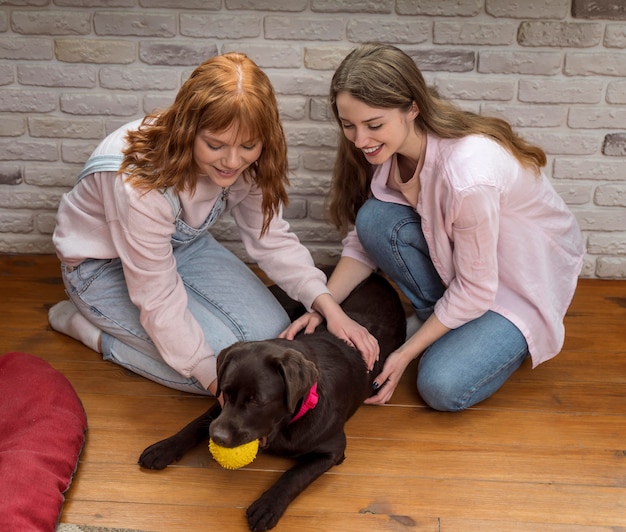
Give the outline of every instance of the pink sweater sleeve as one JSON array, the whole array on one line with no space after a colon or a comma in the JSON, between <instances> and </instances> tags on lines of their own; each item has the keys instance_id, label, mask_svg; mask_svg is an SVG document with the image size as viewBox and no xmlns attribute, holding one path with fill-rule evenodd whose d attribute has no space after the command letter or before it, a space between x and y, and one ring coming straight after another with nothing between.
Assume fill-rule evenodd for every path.
<instances>
[{"instance_id":1,"label":"pink sweater sleeve","mask_svg":"<svg viewBox=\"0 0 626 532\"><path fill-rule=\"evenodd\" d=\"M139 310L141 323L163 357L168 364L186 377L195 376L206 388L216 377L214 352L206 342L202 329L187 308L187 294L177 270L171 244L171 236L174 230L174 219L170 205L160 192L152 191L144 194L123 183L122 177L117 175L115 189L109 201L103 201L108 210L107 215L113 243L122 263L130 297Z\"/></svg>"}]
</instances>

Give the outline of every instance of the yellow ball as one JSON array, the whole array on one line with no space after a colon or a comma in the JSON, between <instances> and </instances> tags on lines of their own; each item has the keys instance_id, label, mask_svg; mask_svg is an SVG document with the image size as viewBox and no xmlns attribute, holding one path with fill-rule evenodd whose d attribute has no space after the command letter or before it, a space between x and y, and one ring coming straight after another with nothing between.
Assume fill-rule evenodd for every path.
<instances>
[{"instance_id":1,"label":"yellow ball","mask_svg":"<svg viewBox=\"0 0 626 532\"><path fill-rule=\"evenodd\" d=\"M259 444L258 439L234 448L228 448L220 446L211 439L209 441L209 450L216 461L224 468L234 470L249 464L255 459L258 452Z\"/></svg>"}]
</instances>

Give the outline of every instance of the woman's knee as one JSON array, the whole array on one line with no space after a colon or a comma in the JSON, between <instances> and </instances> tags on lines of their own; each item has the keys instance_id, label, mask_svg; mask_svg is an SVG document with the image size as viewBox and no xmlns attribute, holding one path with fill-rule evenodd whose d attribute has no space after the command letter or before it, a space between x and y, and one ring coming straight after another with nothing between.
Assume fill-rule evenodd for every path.
<instances>
[{"instance_id":1,"label":"woman's knee","mask_svg":"<svg viewBox=\"0 0 626 532\"><path fill-rule=\"evenodd\" d=\"M419 370L417 378L417 389L420 396L427 405L432 408L439 411L456 412L469 408L468 399L471 395L471 391L467 390L466 383L460 379L456 378L454 374L444 368L435 368L437 369Z\"/></svg>"}]
</instances>

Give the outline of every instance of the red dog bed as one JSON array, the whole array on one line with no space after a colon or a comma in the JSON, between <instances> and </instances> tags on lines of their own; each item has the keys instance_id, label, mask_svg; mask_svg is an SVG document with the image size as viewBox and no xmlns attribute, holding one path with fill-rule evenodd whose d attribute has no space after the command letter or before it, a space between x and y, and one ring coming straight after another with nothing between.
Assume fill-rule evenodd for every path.
<instances>
[{"instance_id":1,"label":"red dog bed","mask_svg":"<svg viewBox=\"0 0 626 532\"><path fill-rule=\"evenodd\" d=\"M73 387L64 375L40 358L24 353L8 353L0 357L0 530L5 532L42 531L54 531L58 523L64 499L64 494L69 487L84 444L87 421L83 406Z\"/></svg>"}]
</instances>

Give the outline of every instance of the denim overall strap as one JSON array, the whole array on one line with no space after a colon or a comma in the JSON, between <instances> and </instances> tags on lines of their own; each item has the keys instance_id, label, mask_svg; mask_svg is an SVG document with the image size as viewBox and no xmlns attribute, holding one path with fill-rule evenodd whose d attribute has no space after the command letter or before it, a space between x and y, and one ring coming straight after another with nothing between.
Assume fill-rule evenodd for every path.
<instances>
[{"instance_id":1,"label":"denim overall strap","mask_svg":"<svg viewBox=\"0 0 626 532\"><path fill-rule=\"evenodd\" d=\"M96 172L111 171L117 172L119 169L123 160L123 155L119 154L111 154L107 155L99 155L90 157L79 174L76 183L78 183L86 176Z\"/></svg>"}]
</instances>

